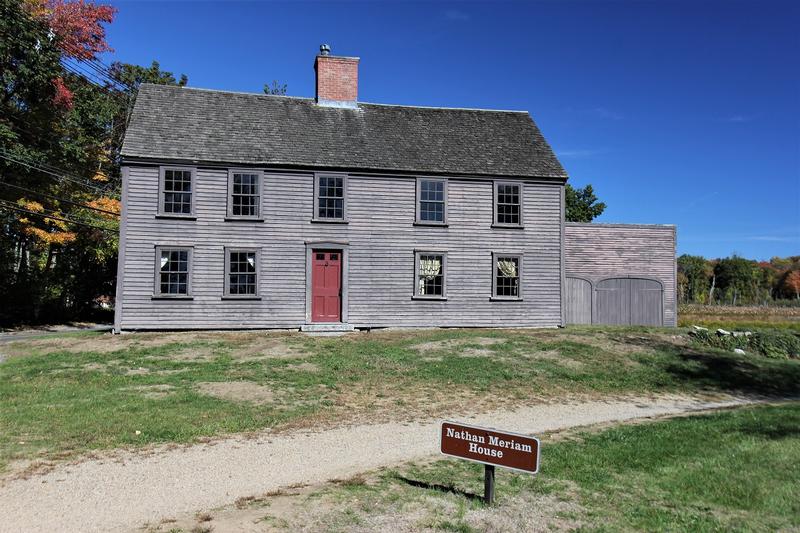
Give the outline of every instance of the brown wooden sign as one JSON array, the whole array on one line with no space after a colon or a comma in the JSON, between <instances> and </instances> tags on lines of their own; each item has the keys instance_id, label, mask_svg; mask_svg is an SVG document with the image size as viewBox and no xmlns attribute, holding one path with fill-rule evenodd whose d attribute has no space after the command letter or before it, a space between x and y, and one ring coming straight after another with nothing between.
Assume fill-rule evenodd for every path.
<instances>
[{"instance_id":1,"label":"brown wooden sign","mask_svg":"<svg viewBox=\"0 0 800 533\"><path fill-rule=\"evenodd\" d=\"M539 440L533 437L485 428L470 426L452 422L442 422L440 436L440 450L442 454L488 465L493 465L529 473L537 473L539 466Z\"/></svg>"}]
</instances>

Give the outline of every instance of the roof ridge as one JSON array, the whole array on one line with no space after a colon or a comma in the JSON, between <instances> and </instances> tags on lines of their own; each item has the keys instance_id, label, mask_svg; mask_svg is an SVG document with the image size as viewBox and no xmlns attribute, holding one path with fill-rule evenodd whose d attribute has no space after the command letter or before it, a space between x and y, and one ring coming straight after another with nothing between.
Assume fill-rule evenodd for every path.
<instances>
[{"instance_id":1,"label":"roof ridge","mask_svg":"<svg viewBox=\"0 0 800 533\"><path fill-rule=\"evenodd\" d=\"M148 82L140 84L161 88L165 88L177 90L189 90L214 93L233 94L248 96L272 98L272 97L306 101L314 101L314 98L288 95L280 95L256 93L241 91L236 91L221 89L215 89L196 87L157 84ZM358 105L420 109L426 109L452 111L470 111L502 113L530 114L525 110L513 110L463 107L427 106L415 105L393 104L370 102L357 102Z\"/></svg>"}]
</instances>

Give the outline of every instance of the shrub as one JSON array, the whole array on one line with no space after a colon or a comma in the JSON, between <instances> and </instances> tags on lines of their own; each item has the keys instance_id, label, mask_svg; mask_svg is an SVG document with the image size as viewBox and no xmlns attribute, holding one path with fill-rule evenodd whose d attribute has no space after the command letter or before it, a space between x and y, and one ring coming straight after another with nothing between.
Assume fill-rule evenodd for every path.
<instances>
[{"instance_id":1,"label":"shrub","mask_svg":"<svg viewBox=\"0 0 800 533\"><path fill-rule=\"evenodd\" d=\"M756 331L747 336L722 335L715 332L698 330L690 332L695 341L701 344L729 351L739 348L749 353L756 353L766 357L775 358L800 358L800 335L791 332L773 331Z\"/></svg>"}]
</instances>

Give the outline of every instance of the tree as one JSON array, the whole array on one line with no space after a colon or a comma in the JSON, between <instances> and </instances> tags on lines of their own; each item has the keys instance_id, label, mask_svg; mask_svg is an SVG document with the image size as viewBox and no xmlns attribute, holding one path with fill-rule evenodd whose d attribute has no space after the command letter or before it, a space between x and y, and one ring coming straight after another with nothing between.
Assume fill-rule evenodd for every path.
<instances>
[{"instance_id":1,"label":"tree","mask_svg":"<svg viewBox=\"0 0 800 533\"><path fill-rule=\"evenodd\" d=\"M273 80L272 86L265 84L263 90L264 93L270 95L277 95L286 96L288 87L286 84L280 85L277 80Z\"/></svg>"},{"instance_id":2,"label":"tree","mask_svg":"<svg viewBox=\"0 0 800 533\"><path fill-rule=\"evenodd\" d=\"M783 280L783 284L787 292L794 294L795 299L800 300L800 270L794 270L787 273Z\"/></svg>"},{"instance_id":3,"label":"tree","mask_svg":"<svg viewBox=\"0 0 800 533\"><path fill-rule=\"evenodd\" d=\"M0 323L66 319L86 310L97 296L113 294L116 265L119 200L119 151L132 101L141 81L186 85L186 75L179 80L153 63L149 68L116 63L106 73L107 83L95 83L61 64L64 57L89 64L98 52L109 50L104 26L112 21L114 10L109 6L59 0L0 0L0 135L0 302Z\"/></svg>"},{"instance_id":4,"label":"tree","mask_svg":"<svg viewBox=\"0 0 800 533\"><path fill-rule=\"evenodd\" d=\"M757 295L757 289L758 271L754 262L734 254L730 257L719 260L714 269L715 276L719 287L730 299L732 306L738 303L755 303Z\"/></svg>"},{"instance_id":5,"label":"tree","mask_svg":"<svg viewBox=\"0 0 800 533\"><path fill-rule=\"evenodd\" d=\"M567 183L565 190L565 198L566 208L565 219L569 222L582 222L587 223L602 214L606 207L605 203L599 202L595 194L591 185L586 185L584 188L576 189Z\"/></svg>"},{"instance_id":6,"label":"tree","mask_svg":"<svg viewBox=\"0 0 800 533\"><path fill-rule=\"evenodd\" d=\"M141 83L150 83L162 85L186 86L188 82L188 78L185 74L181 74L180 78L176 80L175 75L171 72L161 70L160 65L158 61L152 61L150 67L145 67L126 63L116 62L112 63L110 70L112 77L127 86L133 91L137 91Z\"/></svg>"},{"instance_id":7,"label":"tree","mask_svg":"<svg viewBox=\"0 0 800 533\"><path fill-rule=\"evenodd\" d=\"M684 254L678 258L677 263L679 274L684 274L686 281L686 286L684 294L684 303L704 303L706 300L706 295L710 285L711 276L713 275L713 268L705 258L701 256L695 256Z\"/></svg>"}]
</instances>

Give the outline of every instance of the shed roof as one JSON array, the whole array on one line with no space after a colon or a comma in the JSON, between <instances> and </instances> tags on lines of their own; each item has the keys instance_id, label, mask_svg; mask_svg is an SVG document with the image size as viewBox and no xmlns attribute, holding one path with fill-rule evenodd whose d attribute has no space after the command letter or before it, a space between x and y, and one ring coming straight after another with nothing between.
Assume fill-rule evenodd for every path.
<instances>
[{"instance_id":1,"label":"shed roof","mask_svg":"<svg viewBox=\"0 0 800 533\"><path fill-rule=\"evenodd\" d=\"M122 157L128 160L137 158L329 169L376 171L397 171L417 173L565 178L566 173L528 112L421 107L360 103L356 109L320 106L313 99L242 93L148 84L141 84L122 149Z\"/></svg>"}]
</instances>

